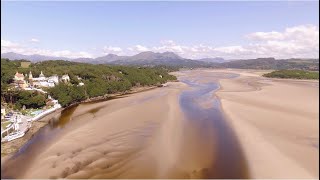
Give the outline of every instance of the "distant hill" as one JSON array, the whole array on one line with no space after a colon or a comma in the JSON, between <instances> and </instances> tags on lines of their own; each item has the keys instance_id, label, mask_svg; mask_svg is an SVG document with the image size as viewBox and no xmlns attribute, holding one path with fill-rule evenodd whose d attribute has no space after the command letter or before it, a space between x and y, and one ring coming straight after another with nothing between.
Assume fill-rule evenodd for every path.
<instances>
[{"instance_id":1,"label":"distant hill","mask_svg":"<svg viewBox=\"0 0 320 180\"><path fill-rule=\"evenodd\" d=\"M139 62L151 61L158 60L171 60L184 59L179 56L171 52L158 53L150 52L152 51L148 51L146 52L142 52L138 54L131 56L120 56L113 54L109 54L105 56L100 57L93 59L92 58L92 62L97 63L108 63L112 62L114 64L139 64Z\"/></svg>"},{"instance_id":2,"label":"distant hill","mask_svg":"<svg viewBox=\"0 0 320 180\"><path fill-rule=\"evenodd\" d=\"M218 57L214 58L208 58L196 59L199 61L210 62L219 63L228 62L223 58Z\"/></svg>"},{"instance_id":3,"label":"distant hill","mask_svg":"<svg viewBox=\"0 0 320 180\"><path fill-rule=\"evenodd\" d=\"M22 60L20 59L28 60L34 62L44 61L49 60L72 60L69 58L63 57L47 56L40 55L36 54L32 55L24 55L12 52L7 52L9 53L5 53L1 54L1 58L6 58L12 60Z\"/></svg>"},{"instance_id":4,"label":"distant hill","mask_svg":"<svg viewBox=\"0 0 320 180\"><path fill-rule=\"evenodd\" d=\"M104 64L114 61L130 58L130 56L120 56L113 54L108 54L108 55L95 58L80 58L74 59L71 61L80 62L95 64Z\"/></svg>"},{"instance_id":5,"label":"distant hill","mask_svg":"<svg viewBox=\"0 0 320 180\"><path fill-rule=\"evenodd\" d=\"M183 58L172 52L155 53L155 52L148 51L146 52L142 52L138 54L131 56L120 56L113 54L109 54L105 56L94 58L77 58L73 59L61 57L54 57L38 55L25 55L14 53L7 53L1 54L1 58L6 58L12 60L19 60L23 59L33 61L31 62L36 62L50 60L65 60L84 63L97 64L104 64L125 65L129 65L150 66L163 65L179 67L210 67L214 65L209 62L187 59Z\"/></svg>"},{"instance_id":6,"label":"distant hill","mask_svg":"<svg viewBox=\"0 0 320 180\"><path fill-rule=\"evenodd\" d=\"M110 64L125 65L131 65L150 66L165 65L169 66L190 67L204 67L212 65L214 65L209 63L195 60L186 59L179 56L172 52L156 53L149 51L147 52L143 52L133 56L120 59L115 61L111 61Z\"/></svg>"},{"instance_id":7,"label":"distant hill","mask_svg":"<svg viewBox=\"0 0 320 180\"><path fill-rule=\"evenodd\" d=\"M155 66L162 65L183 68L197 68L201 67L216 68L229 68L252 69L295 69L319 71L319 59L301 59L297 58L276 60L276 59L271 57L269 58L245 59L241 60L225 60L219 57L213 58L207 58L194 60L190 59L183 58L172 52L154 53L156 52L147 51L131 56L120 56L113 54L108 54L108 55L95 58L79 58L73 59L61 57L54 57L38 55L23 55L15 53L7 53L1 54L1 58L7 58L11 60L19 60L23 59L28 60L34 62L50 60L65 60L84 63L97 64L125 65L138 66Z\"/></svg>"},{"instance_id":8,"label":"distant hill","mask_svg":"<svg viewBox=\"0 0 320 180\"><path fill-rule=\"evenodd\" d=\"M236 60L228 62L222 63L221 66L227 68L231 68L250 69L292 69L311 70L318 71L319 69L319 59L287 59L277 60L274 58L256 58L258 59L240 60Z\"/></svg>"}]
</instances>

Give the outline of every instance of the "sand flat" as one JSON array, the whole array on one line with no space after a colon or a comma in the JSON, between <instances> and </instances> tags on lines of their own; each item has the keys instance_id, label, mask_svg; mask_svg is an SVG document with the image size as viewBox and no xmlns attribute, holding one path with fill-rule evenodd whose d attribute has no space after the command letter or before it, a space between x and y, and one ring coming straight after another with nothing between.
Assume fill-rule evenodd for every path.
<instances>
[{"instance_id":1,"label":"sand flat","mask_svg":"<svg viewBox=\"0 0 320 180\"><path fill-rule=\"evenodd\" d=\"M318 86L319 82L315 81L279 80L268 79L256 76L257 73L248 74L248 72L243 73L239 72L240 76L233 79L224 79L220 81L221 89L217 94L221 101L222 107L227 116L230 124L236 133L241 143L246 155L249 165L251 174L255 178L319 178L319 110L318 112L319 105L319 90ZM229 72L235 72L230 69Z\"/></svg>"},{"instance_id":2,"label":"sand flat","mask_svg":"<svg viewBox=\"0 0 320 180\"><path fill-rule=\"evenodd\" d=\"M181 131L179 130L182 126L183 114L180 109L178 99L180 91L187 86L182 83L168 83L167 87L131 95L129 97L88 105L80 105L72 114L72 124L64 129L41 153L37 155L28 166L25 172L16 176L19 178L147 178L188 177L191 172L198 168L197 163L186 163L176 168L176 163L179 162L180 154Z\"/></svg>"},{"instance_id":3,"label":"sand flat","mask_svg":"<svg viewBox=\"0 0 320 180\"><path fill-rule=\"evenodd\" d=\"M35 151L10 162L5 171L7 175L17 178L170 178L285 178L293 179L300 178L318 178L319 138L319 100L319 81L282 80L262 78L263 71L226 69L222 70L203 70L182 71L173 73L178 76L181 82L168 83L168 86L130 95L126 97L103 102L82 104L75 108L67 116L72 118L62 128L54 129L53 133L57 131L53 138L35 143L30 152ZM217 82L221 83L218 91L211 91L218 88ZM216 103L218 98L221 103Z\"/></svg>"}]
</instances>

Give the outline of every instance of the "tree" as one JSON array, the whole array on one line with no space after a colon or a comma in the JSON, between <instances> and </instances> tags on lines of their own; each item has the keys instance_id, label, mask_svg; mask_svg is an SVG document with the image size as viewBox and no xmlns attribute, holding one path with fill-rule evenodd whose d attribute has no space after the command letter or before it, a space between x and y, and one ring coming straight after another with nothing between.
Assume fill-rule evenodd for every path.
<instances>
[{"instance_id":1,"label":"tree","mask_svg":"<svg viewBox=\"0 0 320 180\"><path fill-rule=\"evenodd\" d=\"M62 106L67 106L73 103L82 101L87 98L102 96L109 93L123 92L138 84L144 86L156 85L167 81L177 79L173 76L168 74L172 69L165 67L149 67L145 68L121 66L113 66L100 64L98 65L74 62L59 60L45 61L33 63L27 68L19 69L20 63L15 61L11 61L7 59L1 59L1 82L2 88L1 97L6 101L16 102L18 96L13 92L9 91L7 87L12 81L13 76L17 70L22 73L29 73L30 70L36 78L42 70L46 76L50 76L56 74L60 76L64 74L69 74L70 80L69 84L62 83L46 90L53 98L57 99ZM35 106L39 106L43 104L42 98L30 96L28 98L22 97L19 100L19 105L24 104L29 104L27 107L31 105L29 101L33 98L37 102ZM77 76L81 77L84 84L84 86L77 86L79 83ZM159 77L160 74L162 78ZM22 96L27 96L26 94Z\"/></svg>"}]
</instances>

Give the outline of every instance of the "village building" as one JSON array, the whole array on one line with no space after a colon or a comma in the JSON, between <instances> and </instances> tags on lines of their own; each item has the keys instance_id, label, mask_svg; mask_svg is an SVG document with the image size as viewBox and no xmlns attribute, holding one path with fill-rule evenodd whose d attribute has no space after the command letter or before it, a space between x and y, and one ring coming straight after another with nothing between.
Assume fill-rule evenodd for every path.
<instances>
[{"instance_id":1,"label":"village building","mask_svg":"<svg viewBox=\"0 0 320 180\"><path fill-rule=\"evenodd\" d=\"M82 80L82 78L76 75L75 77L79 80Z\"/></svg>"},{"instance_id":2,"label":"village building","mask_svg":"<svg viewBox=\"0 0 320 180\"><path fill-rule=\"evenodd\" d=\"M14 77L15 82L16 81L20 80L24 80L24 78L25 78L23 74L21 73L16 72L15 76Z\"/></svg>"},{"instance_id":3,"label":"village building","mask_svg":"<svg viewBox=\"0 0 320 180\"><path fill-rule=\"evenodd\" d=\"M41 72L39 76L40 77L33 77L33 75L31 71L30 70L29 74L24 74L16 72L15 76L14 77L14 84L16 88L27 89L31 87L53 87L58 84L59 84L59 80L63 82L69 82L70 80L70 78L68 74L63 75L60 80L58 75L56 75L56 74L49 77L46 77L42 71ZM81 82L77 85L81 86L85 85ZM82 78L78 77L79 80ZM28 80L27 78L28 76Z\"/></svg>"},{"instance_id":4,"label":"village building","mask_svg":"<svg viewBox=\"0 0 320 180\"><path fill-rule=\"evenodd\" d=\"M61 81L65 82L69 82L70 80L70 78L68 74L66 74L61 77Z\"/></svg>"},{"instance_id":5,"label":"village building","mask_svg":"<svg viewBox=\"0 0 320 180\"><path fill-rule=\"evenodd\" d=\"M31 86L36 87L47 86L46 78L43 73L42 70L38 78L33 77L32 72L29 72L29 81L31 85Z\"/></svg>"},{"instance_id":6,"label":"village building","mask_svg":"<svg viewBox=\"0 0 320 180\"><path fill-rule=\"evenodd\" d=\"M34 78L31 80L36 81L46 81L47 79L44 75L42 71L41 72L38 78Z\"/></svg>"},{"instance_id":7,"label":"village building","mask_svg":"<svg viewBox=\"0 0 320 180\"><path fill-rule=\"evenodd\" d=\"M14 83L16 88L22 88L22 89L27 87L28 85L25 79L25 76L21 73L16 72L15 76L14 77Z\"/></svg>"},{"instance_id":8,"label":"village building","mask_svg":"<svg viewBox=\"0 0 320 180\"><path fill-rule=\"evenodd\" d=\"M33 85L33 76L31 70L29 73L28 80L30 85Z\"/></svg>"},{"instance_id":9,"label":"village building","mask_svg":"<svg viewBox=\"0 0 320 180\"><path fill-rule=\"evenodd\" d=\"M57 102L59 101L51 98L48 98L48 99L46 103L47 106L54 106L60 104Z\"/></svg>"},{"instance_id":10,"label":"village building","mask_svg":"<svg viewBox=\"0 0 320 180\"><path fill-rule=\"evenodd\" d=\"M29 81L31 86L36 87L53 87L57 84L59 83L59 77L56 75L51 76L47 78L46 76L45 78L45 76L41 70L41 72L38 78L34 78L31 71L29 74Z\"/></svg>"},{"instance_id":11,"label":"village building","mask_svg":"<svg viewBox=\"0 0 320 180\"><path fill-rule=\"evenodd\" d=\"M54 82L52 83L58 84L59 83L59 79L58 75L53 75L49 77L48 78L48 82Z\"/></svg>"}]
</instances>

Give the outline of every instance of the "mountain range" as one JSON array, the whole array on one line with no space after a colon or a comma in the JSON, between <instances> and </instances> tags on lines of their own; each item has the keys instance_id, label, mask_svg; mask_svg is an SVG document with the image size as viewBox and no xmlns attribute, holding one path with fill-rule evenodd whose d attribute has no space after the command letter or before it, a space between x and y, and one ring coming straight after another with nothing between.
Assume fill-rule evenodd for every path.
<instances>
[{"instance_id":1,"label":"mountain range","mask_svg":"<svg viewBox=\"0 0 320 180\"><path fill-rule=\"evenodd\" d=\"M25 55L12 52L7 52L9 53L3 53L1 54L1 58L6 58L12 60L28 60L32 62L46 61L49 60L70 60L72 59L63 57L47 56L35 54L31 55Z\"/></svg>"},{"instance_id":2,"label":"mountain range","mask_svg":"<svg viewBox=\"0 0 320 180\"><path fill-rule=\"evenodd\" d=\"M296 69L315 70L319 70L319 59L285 59L277 60L271 57L269 58L262 58L239 60L232 60L228 61L222 58L218 57L214 58L194 59L189 59L183 58L172 52L154 53L156 52L147 51L131 56L120 56L113 54L109 54L105 56L94 58L76 58L74 59L62 57L56 57L37 55L24 55L11 52L1 54L1 58L6 58L12 60L22 60L20 59L28 60L32 62L35 62L51 60L64 60L83 63L100 64L126 65L149 66L163 65L170 66L191 68L202 67L225 68L260 69Z\"/></svg>"},{"instance_id":3,"label":"mountain range","mask_svg":"<svg viewBox=\"0 0 320 180\"><path fill-rule=\"evenodd\" d=\"M177 64L182 63L182 64L186 63L197 64L205 64L214 62L221 63L226 61L222 58L207 58L194 60L190 59L183 58L172 52L155 53L151 51L147 51L131 56L120 56L113 54L108 54L108 55L95 58L74 58L74 59L63 57L45 56L36 54L32 55L25 55L12 52L5 53L1 54L1 58L6 58L12 60L22 60L20 59L28 60L32 62L36 62L50 60L65 60L77 62L97 64L104 64L108 63L113 64L133 64L131 65L140 64Z\"/></svg>"}]
</instances>

